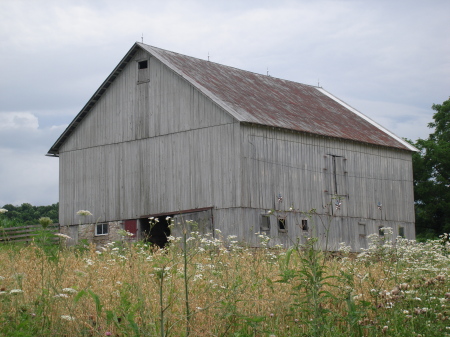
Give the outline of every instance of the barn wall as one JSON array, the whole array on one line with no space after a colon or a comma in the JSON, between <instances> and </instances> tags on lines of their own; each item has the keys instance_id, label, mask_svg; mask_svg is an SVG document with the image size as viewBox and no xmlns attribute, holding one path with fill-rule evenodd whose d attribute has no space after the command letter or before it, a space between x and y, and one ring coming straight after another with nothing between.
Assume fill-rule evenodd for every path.
<instances>
[{"instance_id":1,"label":"barn wall","mask_svg":"<svg viewBox=\"0 0 450 337\"><path fill-rule=\"evenodd\" d=\"M106 221L140 218L144 215L213 206L217 204L229 207L236 204L240 197L238 193L240 176L239 162L240 140L239 124L191 85L153 58L150 58L150 82L137 84L138 71L136 62L130 62L62 147L60 153L60 223L64 225L81 222ZM80 208L89 210L95 215L90 219L83 219L75 215ZM138 62L147 56L140 52L134 59Z\"/></svg>"},{"instance_id":2,"label":"barn wall","mask_svg":"<svg viewBox=\"0 0 450 337\"><path fill-rule=\"evenodd\" d=\"M342 205L339 215L396 221L414 222L412 171L411 153L355 143L276 130L268 128L246 127L242 129L243 151L243 166L242 207L270 209L276 208L278 204L276 196L281 192L283 199L282 205L286 209L292 207L297 210L306 211L314 208L320 211L328 203L333 202L332 179L333 171L330 165L330 154L339 156L344 166L337 173L337 180L346 185L342 190ZM379 201L382 205L382 211L377 208Z\"/></svg>"},{"instance_id":3,"label":"barn wall","mask_svg":"<svg viewBox=\"0 0 450 337\"><path fill-rule=\"evenodd\" d=\"M270 210L278 210L278 214L286 211L290 218L295 212L304 214L315 208L322 219L333 219L334 225L330 227L330 238L334 245L344 241L358 247L363 245L360 241L359 230L365 227L365 234L378 233L378 226L392 226L398 234L398 227L405 227L405 236L411 239L415 238L413 188L411 154L408 152L321 137L317 137L262 127L247 126L241 128L242 150L242 175L241 203L242 207L255 210L255 214L261 214ZM288 235L281 235L279 241L287 243L303 233L297 232L298 224ZM339 190L340 209L336 210L335 182ZM336 156L336 167L332 166L330 154ZM253 224L260 223L253 214L254 219L248 221ZM280 204L277 197L280 192L283 199ZM315 223L321 223L320 219L316 219Z\"/></svg>"},{"instance_id":4,"label":"barn wall","mask_svg":"<svg viewBox=\"0 0 450 337\"><path fill-rule=\"evenodd\" d=\"M270 238L269 246L281 245L289 247L297 243L304 244L309 237L317 237L322 248L334 251L338 250L342 242L351 247L353 251L358 251L362 248L368 248L368 236L375 233L379 234L379 227L389 227L393 229L393 239L400 234L400 227L403 227L405 238L415 239L414 223L399 221L392 221L332 216L321 214L312 215L296 211L275 211L269 216L267 210L251 208L214 209L214 228L222 230L220 234L214 233L226 239L230 235L236 235L238 240L253 246L259 246L261 241L260 234L264 234ZM261 228L262 217L267 217L270 224L268 231ZM278 225L278 217L285 218L286 229L281 231ZM307 220L307 230L302 229L302 220Z\"/></svg>"}]
</instances>

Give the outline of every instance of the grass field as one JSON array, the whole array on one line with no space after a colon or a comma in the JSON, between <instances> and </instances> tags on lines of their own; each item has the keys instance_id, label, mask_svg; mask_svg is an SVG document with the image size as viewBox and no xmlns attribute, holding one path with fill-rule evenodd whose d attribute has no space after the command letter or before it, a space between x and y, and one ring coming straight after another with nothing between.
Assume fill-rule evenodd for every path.
<instances>
[{"instance_id":1,"label":"grass field","mask_svg":"<svg viewBox=\"0 0 450 337\"><path fill-rule=\"evenodd\" d=\"M222 238L219 232L204 236L194 232L179 238L170 237L171 244L165 250L158 250L141 243L132 244L117 242L98 249L81 245L68 249L46 245L42 240L28 246L6 245L0 246L0 336L7 336L450 336L450 266L448 238L422 243L391 237L387 228L385 237L371 236L369 249L357 255L348 253L348 247L343 246L338 256L319 251L313 238L304 246L269 248L269 238L260 234L261 248L251 248L239 243L234 236Z\"/></svg>"}]
</instances>

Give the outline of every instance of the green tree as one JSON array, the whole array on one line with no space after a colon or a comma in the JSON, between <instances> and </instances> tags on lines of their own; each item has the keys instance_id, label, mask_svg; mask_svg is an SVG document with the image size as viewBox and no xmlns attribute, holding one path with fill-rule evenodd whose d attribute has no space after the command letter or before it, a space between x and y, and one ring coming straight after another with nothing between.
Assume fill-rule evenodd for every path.
<instances>
[{"instance_id":1,"label":"green tree","mask_svg":"<svg viewBox=\"0 0 450 337\"><path fill-rule=\"evenodd\" d=\"M413 155L414 183L414 192L416 215L416 229L419 238L432 238L445 232L450 233L450 98L441 104L433 104L432 109L436 111L433 117L434 122L429 123L428 127L433 128L434 132L430 134L427 139L418 139L414 145L421 151Z\"/></svg>"},{"instance_id":2,"label":"green tree","mask_svg":"<svg viewBox=\"0 0 450 337\"><path fill-rule=\"evenodd\" d=\"M53 223L58 223L58 211L59 205L58 203L47 206L34 206L28 203L24 203L20 206L15 206L11 204L7 204L1 207L9 211L4 213L2 217L7 220L9 224L13 224L14 226L18 226L35 225L39 223L39 218L46 217L50 218Z\"/></svg>"}]
</instances>

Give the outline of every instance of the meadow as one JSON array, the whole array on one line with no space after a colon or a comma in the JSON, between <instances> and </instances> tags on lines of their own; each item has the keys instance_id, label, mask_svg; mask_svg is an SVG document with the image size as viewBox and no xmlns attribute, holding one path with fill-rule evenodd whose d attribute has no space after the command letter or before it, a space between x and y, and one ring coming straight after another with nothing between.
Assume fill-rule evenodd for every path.
<instances>
[{"instance_id":1,"label":"meadow","mask_svg":"<svg viewBox=\"0 0 450 337\"><path fill-rule=\"evenodd\" d=\"M80 244L76 247L64 248L64 235L59 246L47 245L45 236L26 246L3 244L0 248L0 336L7 336L285 336L450 336L450 248L448 234L440 239L422 243L394 237L387 227L384 236L372 235L368 237L370 243L367 249L358 254L350 253L350 248L342 244L340 252L332 254L320 251L314 238L309 239L305 245L294 244L289 248L279 246L271 248L269 236L259 235L261 243L259 248L248 247L234 236L222 237L220 231L203 236L196 232L186 233L181 237L169 237L170 243L165 249L156 249L144 243L129 243L124 232L124 240L99 247Z\"/></svg>"}]
</instances>

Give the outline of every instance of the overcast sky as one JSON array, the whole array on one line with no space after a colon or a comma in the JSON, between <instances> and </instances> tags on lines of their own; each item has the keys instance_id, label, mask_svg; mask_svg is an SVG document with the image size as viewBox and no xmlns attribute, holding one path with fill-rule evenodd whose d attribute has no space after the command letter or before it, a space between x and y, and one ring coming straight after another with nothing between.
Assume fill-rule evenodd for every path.
<instances>
[{"instance_id":1,"label":"overcast sky","mask_svg":"<svg viewBox=\"0 0 450 337\"><path fill-rule=\"evenodd\" d=\"M426 138L431 130L426 127L433 115L432 104L444 102L450 96L450 1L386 0L364 0L238 1L228 0L188 1L115 0L93 1L36 0L30 1L0 0L0 206L10 203L16 205L26 202L36 205L48 205L58 201L58 159L45 156L50 147L134 43L143 39L145 43L161 48L204 59L247 70L307 84L317 84L376 121L399 136L411 139Z\"/></svg>"}]
</instances>

